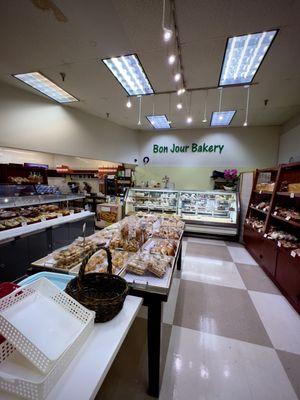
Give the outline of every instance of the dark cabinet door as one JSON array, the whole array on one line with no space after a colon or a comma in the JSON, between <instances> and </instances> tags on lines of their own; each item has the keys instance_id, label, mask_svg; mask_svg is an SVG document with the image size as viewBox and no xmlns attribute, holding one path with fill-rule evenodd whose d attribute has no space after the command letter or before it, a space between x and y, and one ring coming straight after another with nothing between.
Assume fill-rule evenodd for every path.
<instances>
[{"instance_id":1,"label":"dark cabinet door","mask_svg":"<svg viewBox=\"0 0 300 400\"><path fill-rule=\"evenodd\" d=\"M69 224L65 224L54 227L52 227L52 251L58 249L67 245L71 242L69 235Z\"/></svg>"},{"instance_id":2,"label":"dark cabinet door","mask_svg":"<svg viewBox=\"0 0 300 400\"><path fill-rule=\"evenodd\" d=\"M276 279L278 283L290 299L294 302L296 308L300 313L300 263L298 257L293 258L288 250L281 248L278 251L277 264L276 275Z\"/></svg>"},{"instance_id":3,"label":"dark cabinet door","mask_svg":"<svg viewBox=\"0 0 300 400\"><path fill-rule=\"evenodd\" d=\"M88 236L92 235L95 231L95 221L93 216L91 217L89 217L86 221L86 236Z\"/></svg>"},{"instance_id":4,"label":"dark cabinet door","mask_svg":"<svg viewBox=\"0 0 300 400\"><path fill-rule=\"evenodd\" d=\"M35 233L29 236L27 236L28 243L29 261L30 263L39 259L45 256L51 252L52 250L52 245L51 230L44 230L37 233Z\"/></svg>"},{"instance_id":5,"label":"dark cabinet door","mask_svg":"<svg viewBox=\"0 0 300 400\"><path fill-rule=\"evenodd\" d=\"M79 220L81 221L76 221L69 224L69 238L71 242L80 236L84 235L83 234L82 231L85 220Z\"/></svg>"},{"instance_id":6,"label":"dark cabinet door","mask_svg":"<svg viewBox=\"0 0 300 400\"><path fill-rule=\"evenodd\" d=\"M17 279L25 275L27 268L29 264L28 253L28 247L27 238L18 238L11 241L0 245L0 282L8 281L12 281Z\"/></svg>"}]
</instances>

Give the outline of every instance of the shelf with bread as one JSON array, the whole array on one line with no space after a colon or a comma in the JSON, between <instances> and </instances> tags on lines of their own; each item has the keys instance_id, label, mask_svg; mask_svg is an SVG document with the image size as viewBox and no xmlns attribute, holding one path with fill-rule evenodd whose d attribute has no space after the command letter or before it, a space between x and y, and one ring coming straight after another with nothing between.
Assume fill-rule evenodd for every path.
<instances>
[{"instance_id":1,"label":"shelf with bread","mask_svg":"<svg viewBox=\"0 0 300 400\"><path fill-rule=\"evenodd\" d=\"M244 226L244 242L247 249L259 264L287 298L297 311L300 312L300 163L282 164L277 168L273 168L269 170L257 170L254 181L251 195ZM265 187L269 184L272 184L273 191L271 197L260 191L260 187Z\"/></svg>"}]
</instances>

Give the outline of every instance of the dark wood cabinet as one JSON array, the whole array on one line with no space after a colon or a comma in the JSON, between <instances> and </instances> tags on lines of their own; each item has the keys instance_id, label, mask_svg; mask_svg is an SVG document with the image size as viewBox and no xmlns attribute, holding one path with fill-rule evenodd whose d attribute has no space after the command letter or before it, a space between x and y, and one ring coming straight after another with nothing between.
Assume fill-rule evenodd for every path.
<instances>
[{"instance_id":1,"label":"dark wood cabinet","mask_svg":"<svg viewBox=\"0 0 300 400\"><path fill-rule=\"evenodd\" d=\"M277 233L280 231L287 233L298 238L298 249L300 241L300 223L277 215L280 210L291 210L300 211L300 193L293 193L289 192L289 184L300 183L300 163L282 164L277 168L273 168L261 170L257 170L254 181L245 223L244 228L244 242L247 249L257 262L278 287L297 311L300 313L300 257L292 253L291 248L283 248L286 244L280 240L280 236L274 236L270 234L270 237L275 237L277 240L267 239L268 232ZM261 173L263 177L269 176L274 188L273 192L258 190L257 185L260 181ZM260 209L258 204L264 202L269 206L264 211ZM259 229L252 228L251 224L259 228ZM258 220L259 224L255 224Z\"/></svg>"}]
</instances>

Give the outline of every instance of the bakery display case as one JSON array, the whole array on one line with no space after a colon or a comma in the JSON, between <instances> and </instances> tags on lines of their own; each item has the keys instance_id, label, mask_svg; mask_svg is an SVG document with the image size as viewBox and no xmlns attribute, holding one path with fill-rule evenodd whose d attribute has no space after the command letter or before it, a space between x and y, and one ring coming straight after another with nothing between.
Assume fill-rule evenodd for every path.
<instances>
[{"instance_id":1,"label":"bakery display case","mask_svg":"<svg viewBox=\"0 0 300 400\"><path fill-rule=\"evenodd\" d=\"M141 189L131 188L127 190L125 201L125 214L128 215L140 211L150 212L167 213L177 213L178 191L166 189Z\"/></svg>"},{"instance_id":2,"label":"bakery display case","mask_svg":"<svg viewBox=\"0 0 300 400\"><path fill-rule=\"evenodd\" d=\"M239 220L239 198L237 192L215 191L186 191L155 189L129 189L125 201L125 214L128 215L134 213L143 211L148 212L177 214L185 223L185 232L196 234L204 234L228 236L235 237L238 235Z\"/></svg>"},{"instance_id":3,"label":"bakery display case","mask_svg":"<svg viewBox=\"0 0 300 400\"><path fill-rule=\"evenodd\" d=\"M193 233L203 233L219 235L225 235L236 236L238 232L239 202L237 192L209 191L205 192L201 191L180 191L178 198L178 214L185 223L185 231Z\"/></svg>"},{"instance_id":4,"label":"bakery display case","mask_svg":"<svg viewBox=\"0 0 300 400\"><path fill-rule=\"evenodd\" d=\"M282 164L277 168L272 168L264 170L257 170L254 182L244 227L244 242L247 249L266 273L280 289L297 311L300 312L300 197L300 163Z\"/></svg>"}]
</instances>

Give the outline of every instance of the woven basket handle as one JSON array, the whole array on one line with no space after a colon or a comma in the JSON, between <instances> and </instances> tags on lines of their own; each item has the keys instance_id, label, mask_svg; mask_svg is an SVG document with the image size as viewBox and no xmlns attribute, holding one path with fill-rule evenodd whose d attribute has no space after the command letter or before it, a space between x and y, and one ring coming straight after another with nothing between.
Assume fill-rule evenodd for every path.
<instances>
[{"instance_id":1,"label":"woven basket handle","mask_svg":"<svg viewBox=\"0 0 300 400\"><path fill-rule=\"evenodd\" d=\"M82 281L84 277L86 265L87 265L90 258L94 253L95 252L91 252L87 254L83 260L78 274L78 282ZM108 267L107 270L110 275L112 275L112 257L111 252L109 248L104 246L100 246L99 245L98 250L103 250L106 252L107 256Z\"/></svg>"}]
</instances>

